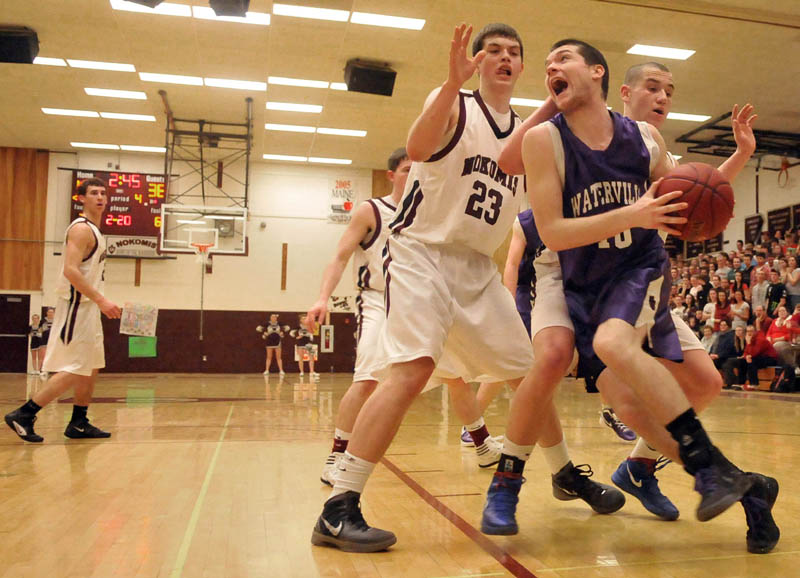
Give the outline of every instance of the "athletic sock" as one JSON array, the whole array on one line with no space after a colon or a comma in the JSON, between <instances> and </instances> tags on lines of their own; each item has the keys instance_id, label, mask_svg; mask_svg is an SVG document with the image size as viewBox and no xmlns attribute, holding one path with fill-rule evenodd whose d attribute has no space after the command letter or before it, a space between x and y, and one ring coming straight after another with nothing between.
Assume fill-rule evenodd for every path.
<instances>
[{"instance_id":1,"label":"athletic sock","mask_svg":"<svg viewBox=\"0 0 800 578\"><path fill-rule=\"evenodd\" d=\"M665 426L679 445L679 455L687 472L693 475L700 469L710 466L714 455L714 448L700 421L691 407Z\"/></svg>"},{"instance_id":2,"label":"athletic sock","mask_svg":"<svg viewBox=\"0 0 800 578\"><path fill-rule=\"evenodd\" d=\"M335 483L329 499L349 491L354 491L358 493L363 493L364 488L369 477L374 469L376 464L357 457L345 451L344 456L340 461Z\"/></svg>"},{"instance_id":3,"label":"athletic sock","mask_svg":"<svg viewBox=\"0 0 800 578\"><path fill-rule=\"evenodd\" d=\"M465 426L471 437L476 447L482 445L489 436L488 428L486 426L483 417L479 417L476 421Z\"/></svg>"},{"instance_id":4,"label":"athletic sock","mask_svg":"<svg viewBox=\"0 0 800 578\"><path fill-rule=\"evenodd\" d=\"M337 428L336 427L335 431L332 450L332 453L344 453L347 448L351 434L351 432L345 432Z\"/></svg>"},{"instance_id":5,"label":"athletic sock","mask_svg":"<svg viewBox=\"0 0 800 578\"><path fill-rule=\"evenodd\" d=\"M18 409L23 412L27 414L34 415L43 408L40 406L31 399L30 399Z\"/></svg>"},{"instance_id":6,"label":"athletic sock","mask_svg":"<svg viewBox=\"0 0 800 578\"><path fill-rule=\"evenodd\" d=\"M560 471L571 461L568 452L565 440L563 438L562 441L553 446L541 448L544 456L553 475L557 474Z\"/></svg>"},{"instance_id":7,"label":"athletic sock","mask_svg":"<svg viewBox=\"0 0 800 578\"><path fill-rule=\"evenodd\" d=\"M511 441L506 437L503 443L503 448L501 457L497 467L497 472L511 473L521 475L523 472L525 465L533 450L534 445L518 445Z\"/></svg>"},{"instance_id":8,"label":"athletic sock","mask_svg":"<svg viewBox=\"0 0 800 578\"><path fill-rule=\"evenodd\" d=\"M87 416L88 406L73 405L73 411L71 419L71 422L76 422L87 421Z\"/></svg>"},{"instance_id":9,"label":"athletic sock","mask_svg":"<svg viewBox=\"0 0 800 578\"><path fill-rule=\"evenodd\" d=\"M648 445L644 438L639 437L634 448L629 457L634 460L649 460L654 461L658 459L661 453Z\"/></svg>"}]
</instances>

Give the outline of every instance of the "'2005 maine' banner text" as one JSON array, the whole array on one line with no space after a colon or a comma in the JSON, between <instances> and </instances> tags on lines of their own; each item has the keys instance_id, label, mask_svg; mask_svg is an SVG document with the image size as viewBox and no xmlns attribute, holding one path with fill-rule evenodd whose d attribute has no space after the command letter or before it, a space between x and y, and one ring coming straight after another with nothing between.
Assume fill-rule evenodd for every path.
<instances>
[{"instance_id":1,"label":"'2005 maine' banner text","mask_svg":"<svg viewBox=\"0 0 800 578\"><path fill-rule=\"evenodd\" d=\"M349 178L342 178L330 180L330 206L328 218L328 222L346 224L350 221L356 198L356 193L353 181Z\"/></svg>"}]
</instances>

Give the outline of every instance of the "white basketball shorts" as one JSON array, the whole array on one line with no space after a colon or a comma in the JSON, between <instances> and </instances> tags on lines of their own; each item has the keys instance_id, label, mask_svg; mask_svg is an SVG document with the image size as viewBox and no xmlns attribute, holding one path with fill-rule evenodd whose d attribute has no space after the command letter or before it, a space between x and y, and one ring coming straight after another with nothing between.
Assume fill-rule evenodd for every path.
<instances>
[{"instance_id":1,"label":"white basketball shorts","mask_svg":"<svg viewBox=\"0 0 800 578\"><path fill-rule=\"evenodd\" d=\"M42 369L48 372L65 372L85 376L91 376L94 369L105 368L103 333L99 307L93 302L82 296L77 304L73 303L74 300L58 299L55 309L54 321L47 346L47 350Z\"/></svg>"},{"instance_id":2,"label":"white basketball shorts","mask_svg":"<svg viewBox=\"0 0 800 578\"><path fill-rule=\"evenodd\" d=\"M356 300L358 316L358 328L355 365L353 381L378 380L377 371L383 364L378 351L378 341L385 321L384 296L383 292L372 290L362 290Z\"/></svg>"}]
</instances>

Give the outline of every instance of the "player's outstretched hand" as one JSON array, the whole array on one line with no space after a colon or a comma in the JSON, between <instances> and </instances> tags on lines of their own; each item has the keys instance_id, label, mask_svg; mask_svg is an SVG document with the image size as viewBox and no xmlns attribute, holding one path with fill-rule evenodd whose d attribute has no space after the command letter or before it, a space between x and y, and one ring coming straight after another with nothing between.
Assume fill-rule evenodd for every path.
<instances>
[{"instance_id":1,"label":"player's outstretched hand","mask_svg":"<svg viewBox=\"0 0 800 578\"><path fill-rule=\"evenodd\" d=\"M308 311L305 320L305 325L308 330L313 332L315 330L317 323L321 325L324 321L327 313L327 302L317 301Z\"/></svg>"},{"instance_id":2,"label":"player's outstretched hand","mask_svg":"<svg viewBox=\"0 0 800 578\"><path fill-rule=\"evenodd\" d=\"M486 54L484 50L479 51L473 58L469 57L470 38L472 31L472 25L461 24L455 28L450 51L448 82L460 88L465 82L471 78L477 69L478 64L485 58Z\"/></svg>"},{"instance_id":3,"label":"player's outstretched hand","mask_svg":"<svg viewBox=\"0 0 800 578\"><path fill-rule=\"evenodd\" d=\"M751 114L755 108L749 102L740 111L737 103L733 106L731 120L734 137L738 150L750 156L753 154L756 148L756 141L752 127L754 122L758 116L757 114Z\"/></svg>"},{"instance_id":4,"label":"player's outstretched hand","mask_svg":"<svg viewBox=\"0 0 800 578\"><path fill-rule=\"evenodd\" d=\"M121 310L119 306L109 300L104 298L98 304L101 311L107 317L111 319L117 319L121 317Z\"/></svg>"},{"instance_id":5,"label":"player's outstretched hand","mask_svg":"<svg viewBox=\"0 0 800 578\"><path fill-rule=\"evenodd\" d=\"M682 232L670 226L687 223L686 217L674 216L670 214L688 208L687 202L670 202L683 196L683 191L674 191L655 198L655 191L659 188L662 178L652 184L643 196L639 198L633 206L634 212L634 221L633 226L650 229L658 229L679 237Z\"/></svg>"}]
</instances>

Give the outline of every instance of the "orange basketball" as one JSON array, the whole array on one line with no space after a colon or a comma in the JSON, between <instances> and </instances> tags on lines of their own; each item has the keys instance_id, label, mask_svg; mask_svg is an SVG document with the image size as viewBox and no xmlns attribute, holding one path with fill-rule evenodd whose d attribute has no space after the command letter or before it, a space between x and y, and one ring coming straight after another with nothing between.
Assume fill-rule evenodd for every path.
<instances>
[{"instance_id":1,"label":"orange basketball","mask_svg":"<svg viewBox=\"0 0 800 578\"><path fill-rule=\"evenodd\" d=\"M677 166L664 177L655 193L656 197L675 191L682 191L683 195L672 202L687 202L689 207L672 214L688 218L687 224L672 226L682 231L680 238L689 241L703 241L717 236L725 229L733 215L734 197L732 186L717 169L705 163L689 163Z\"/></svg>"}]
</instances>

